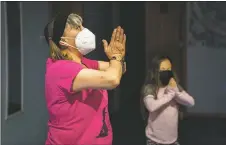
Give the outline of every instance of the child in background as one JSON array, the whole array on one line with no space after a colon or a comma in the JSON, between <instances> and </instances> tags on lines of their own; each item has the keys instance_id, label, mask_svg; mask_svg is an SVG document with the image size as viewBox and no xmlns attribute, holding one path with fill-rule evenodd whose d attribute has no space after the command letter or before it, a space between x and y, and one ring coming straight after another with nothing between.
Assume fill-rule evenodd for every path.
<instances>
[{"instance_id":1,"label":"child in background","mask_svg":"<svg viewBox=\"0 0 226 145\"><path fill-rule=\"evenodd\" d=\"M172 69L172 60L168 57L163 56L161 57L156 57L152 60L152 64L151 69L147 74L145 83L142 90L141 105L143 109L142 110L143 117L147 119L147 125L145 131L147 139L147 145L179 145L178 138L178 122L179 106L181 105L185 106L190 107L194 105L194 99L179 85L174 73Z\"/></svg>"}]
</instances>

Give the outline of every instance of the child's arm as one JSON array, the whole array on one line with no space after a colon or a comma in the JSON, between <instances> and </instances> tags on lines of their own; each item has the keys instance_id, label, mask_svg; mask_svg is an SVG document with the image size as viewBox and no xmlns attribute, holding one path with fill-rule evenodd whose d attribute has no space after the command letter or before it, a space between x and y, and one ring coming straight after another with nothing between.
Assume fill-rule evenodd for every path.
<instances>
[{"instance_id":1,"label":"child's arm","mask_svg":"<svg viewBox=\"0 0 226 145\"><path fill-rule=\"evenodd\" d=\"M158 98L160 99L156 99L154 98L154 94L155 94L153 90L155 90L150 86L152 85L148 85L145 89L147 90L145 92L144 103L146 107L149 112L153 112L159 109L163 106L170 102L175 96L175 92L173 90L169 91L168 92L167 94L163 94L164 96Z\"/></svg>"},{"instance_id":2,"label":"child's arm","mask_svg":"<svg viewBox=\"0 0 226 145\"><path fill-rule=\"evenodd\" d=\"M180 104L185 106L190 107L194 106L195 102L192 96L187 93L179 84L178 87L177 86L175 93L176 91L176 95L175 100Z\"/></svg>"}]
</instances>

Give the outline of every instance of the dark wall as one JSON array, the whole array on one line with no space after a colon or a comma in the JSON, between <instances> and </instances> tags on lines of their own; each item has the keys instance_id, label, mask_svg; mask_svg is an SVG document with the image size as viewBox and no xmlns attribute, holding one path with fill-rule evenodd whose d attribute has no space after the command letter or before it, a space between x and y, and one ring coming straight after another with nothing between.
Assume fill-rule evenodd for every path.
<instances>
[{"instance_id":1,"label":"dark wall","mask_svg":"<svg viewBox=\"0 0 226 145\"><path fill-rule=\"evenodd\" d=\"M129 3L123 2L119 5L121 5L120 9L121 13L121 19L120 21L122 26L125 30L125 32L127 36L127 50L126 59L125 57L127 64L127 71L123 78L121 86L122 88L122 104L123 110L132 109L135 111L139 110L136 108L139 107L139 102L140 90L142 83L143 85L145 70L145 19L144 2L131 2Z\"/></svg>"},{"instance_id":2,"label":"dark wall","mask_svg":"<svg viewBox=\"0 0 226 145\"><path fill-rule=\"evenodd\" d=\"M128 144L133 145L141 145L145 143L144 126L141 117L139 109L140 90L144 80L145 68L145 8L144 2L120 2L120 22L121 26L125 29L125 32L127 36L127 53L125 58L127 63L127 73L123 76L120 87L121 91L121 96L120 107L119 112L113 115L112 123L114 131L114 136L113 145L119 145L123 144L126 145Z\"/></svg>"},{"instance_id":3,"label":"dark wall","mask_svg":"<svg viewBox=\"0 0 226 145\"><path fill-rule=\"evenodd\" d=\"M91 30L96 36L96 50L91 53L88 54L87 57L90 58L98 60L108 60L104 52L102 41L102 39L106 39L109 42L111 34L113 29L112 22L112 3L110 2L84 2L83 7L84 11L83 9L84 26Z\"/></svg>"}]
</instances>

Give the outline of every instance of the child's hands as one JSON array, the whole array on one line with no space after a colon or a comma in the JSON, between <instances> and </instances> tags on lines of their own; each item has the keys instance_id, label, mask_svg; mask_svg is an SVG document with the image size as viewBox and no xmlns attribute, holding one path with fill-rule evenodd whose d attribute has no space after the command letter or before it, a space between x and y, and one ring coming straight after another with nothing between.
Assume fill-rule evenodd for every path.
<instances>
[{"instance_id":1,"label":"child's hands","mask_svg":"<svg viewBox=\"0 0 226 145\"><path fill-rule=\"evenodd\" d=\"M177 86L177 84L174 78L171 78L169 82L169 86L173 88L176 88Z\"/></svg>"},{"instance_id":2,"label":"child's hands","mask_svg":"<svg viewBox=\"0 0 226 145\"><path fill-rule=\"evenodd\" d=\"M173 89L171 90L175 91L175 93L179 92L179 90L176 82L174 78L171 78L169 82L168 88Z\"/></svg>"},{"instance_id":3,"label":"child's hands","mask_svg":"<svg viewBox=\"0 0 226 145\"><path fill-rule=\"evenodd\" d=\"M176 92L173 88L169 87L167 87L165 91L166 94L171 94L169 95L173 96L173 99L176 95Z\"/></svg>"}]
</instances>

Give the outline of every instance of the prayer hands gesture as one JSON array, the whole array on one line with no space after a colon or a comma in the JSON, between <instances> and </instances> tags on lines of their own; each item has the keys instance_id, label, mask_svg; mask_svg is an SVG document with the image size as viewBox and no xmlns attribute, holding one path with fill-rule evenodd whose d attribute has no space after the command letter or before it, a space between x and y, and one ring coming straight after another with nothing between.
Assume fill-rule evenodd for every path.
<instances>
[{"instance_id":1,"label":"prayer hands gesture","mask_svg":"<svg viewBox=\"0 0 226 145\"><path fill-rule=\"evenodd\" d=\"M114 30L112 34L111 40L109 44L108 43L106 40L102 40L104 46L104 50L106 54L109 59L112 59L112 57L118 57L122 60L123 59L125 55L126 41L126 35L124 34L124 30L119 26L115 29Z\"/></svg>"},{"instance_id":2,"label":"prayer hands gesture","mask_svg":"<svg viewBox=\"0 0 226 145\"><path fill-rule=\"evenodd\" d=\"M177 84L174 78L171 78L169 82L169 86L173 88L176 88L177 86Z\"/></svg>"}]
</instances>

